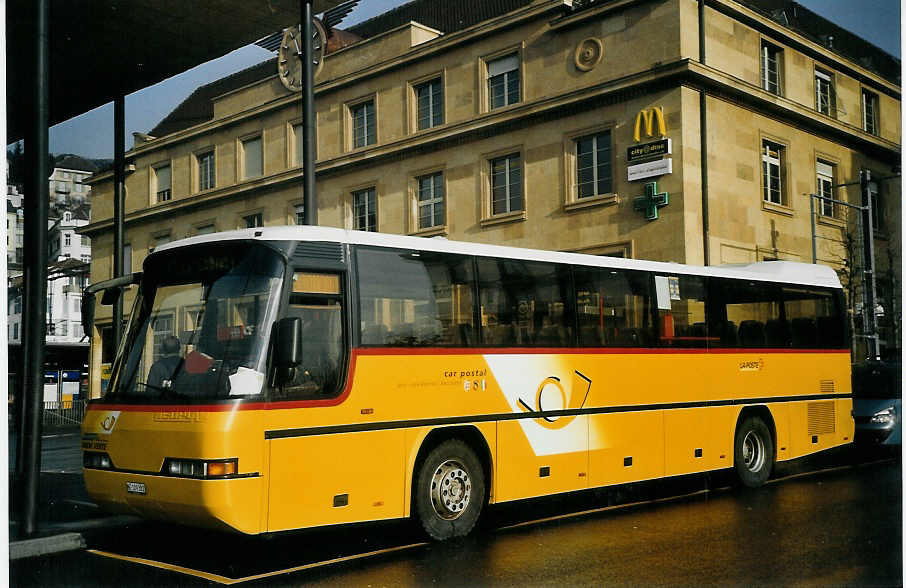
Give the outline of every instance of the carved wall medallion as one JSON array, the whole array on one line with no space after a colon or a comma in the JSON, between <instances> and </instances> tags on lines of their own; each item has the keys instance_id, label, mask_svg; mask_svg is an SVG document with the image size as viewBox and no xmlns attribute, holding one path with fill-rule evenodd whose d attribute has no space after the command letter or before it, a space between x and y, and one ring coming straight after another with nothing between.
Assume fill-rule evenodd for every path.
<instances>
[{"instance_id":1,"label":"carved wall medallion","mask_svg":"<svg viewBox=\"0 0 906 588\"><path fill-rule=\"evenodd\" d=\"M603 56L603 44L601 40L596 38L588 38L579 43L575 52L574 59L576 68L584 72L592 70L601 60Z\"/></svg>"}]
</instances>

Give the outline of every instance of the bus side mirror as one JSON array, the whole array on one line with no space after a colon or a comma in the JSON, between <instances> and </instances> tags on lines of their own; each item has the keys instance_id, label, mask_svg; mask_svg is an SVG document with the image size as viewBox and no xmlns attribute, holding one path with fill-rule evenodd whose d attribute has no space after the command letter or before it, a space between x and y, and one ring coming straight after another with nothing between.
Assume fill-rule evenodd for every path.
<instances>
[{"instance_id":1,"label":"bus side mirror","mask_svg":"<svg viewBox=\"0 0 906 588\"><path fill-rule=\"evenodd\" d=\"M81 319L84 335L91 338L92 332L95 305L95 295L92 293L83 292L81 303Z\"/></svg>"},{"instance_id":2,"label":"bus side mirror","mask_svg":"<svg viewBox=\"0 0 906 588\"><path fill-rule=\"evenodd\" d=\"M275 344L275 366L282 369L295 368L301 363L302 354L301 335L301 321L300 317L287 317L280 320L277 324L277 330Z\"/></svg>"}]
</instances>

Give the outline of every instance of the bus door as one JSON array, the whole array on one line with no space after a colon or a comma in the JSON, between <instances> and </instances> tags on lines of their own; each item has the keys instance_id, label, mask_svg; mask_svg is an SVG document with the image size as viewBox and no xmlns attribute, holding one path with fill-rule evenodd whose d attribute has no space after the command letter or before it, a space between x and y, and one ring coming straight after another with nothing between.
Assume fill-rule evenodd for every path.
<instances>
[{"instance_id":1,"label":"bus door","mask_svg":"<svg viewBox=\"0 0 906 588\"><path fill-rule=\"evenodd\" d=\"M709 330L707 311L706 278L700 276L670 275L654 275L659 335L658 346L666 351L658 355L658 371L664 378L654 389L654 401L662 403L685 403L689 408L672 408L664 411L664 438L670 440L665 445L665 476L678 475L730 466L731 432L732 407L723 406L708 406L707 401L720 400L727 392L725 387L712 385L715 380L715 361L721 361L720 356L712 356L706 352L720 338Z\"/></svg>"}]
</instances>

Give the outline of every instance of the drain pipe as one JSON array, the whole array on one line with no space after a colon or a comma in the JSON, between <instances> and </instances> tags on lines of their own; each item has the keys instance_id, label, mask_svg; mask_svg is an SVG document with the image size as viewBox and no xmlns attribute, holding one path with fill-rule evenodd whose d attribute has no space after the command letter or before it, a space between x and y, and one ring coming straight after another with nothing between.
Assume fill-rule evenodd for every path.
<instances>
[{"instance_id":1,"label":"drain pipe","mask_svg":"<svg viewBox=\"0 0 906 588\"><path fill-rule=\"evenodd\" d=\"M707 136L708 132L707 121L707 97L704 89L699 89L700 128L701 176L701 192L703 247L704 266L711 265L710 257L709 236L710 231L709 214L708 163L708 147ZM699 61L703 66L706 61L705 53L706 47L705 24L705 0L698 0L699 56Z\"/></svg>"}]
</instances>

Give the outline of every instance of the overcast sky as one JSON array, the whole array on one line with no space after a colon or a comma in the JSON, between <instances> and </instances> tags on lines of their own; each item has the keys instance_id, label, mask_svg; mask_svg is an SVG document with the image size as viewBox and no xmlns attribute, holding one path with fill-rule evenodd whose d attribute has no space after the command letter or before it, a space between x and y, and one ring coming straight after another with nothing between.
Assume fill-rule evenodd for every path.
<instances>
[{"instance_id":1,"label":"overcast sky","mask_svg":"<svg viewBox=\"0 0 906 588\"><path fill-rule=\"evenodd\" d=\"M248 46L128 96L126 100L126 146L132 148L132 131L148 132L191 93L195 88L270 58L273 54L255 46ZM802 5L860 36L898 58L901 54L901 25L900 0L798 0ZM50 132L50 148L53 153L72 153L92 158L113 158L113 108L111 103L53 127ZM404 3L402 0L361 0L359 4L343 22L341 28L350 26Z\"/></svg>"}]
</instances>

